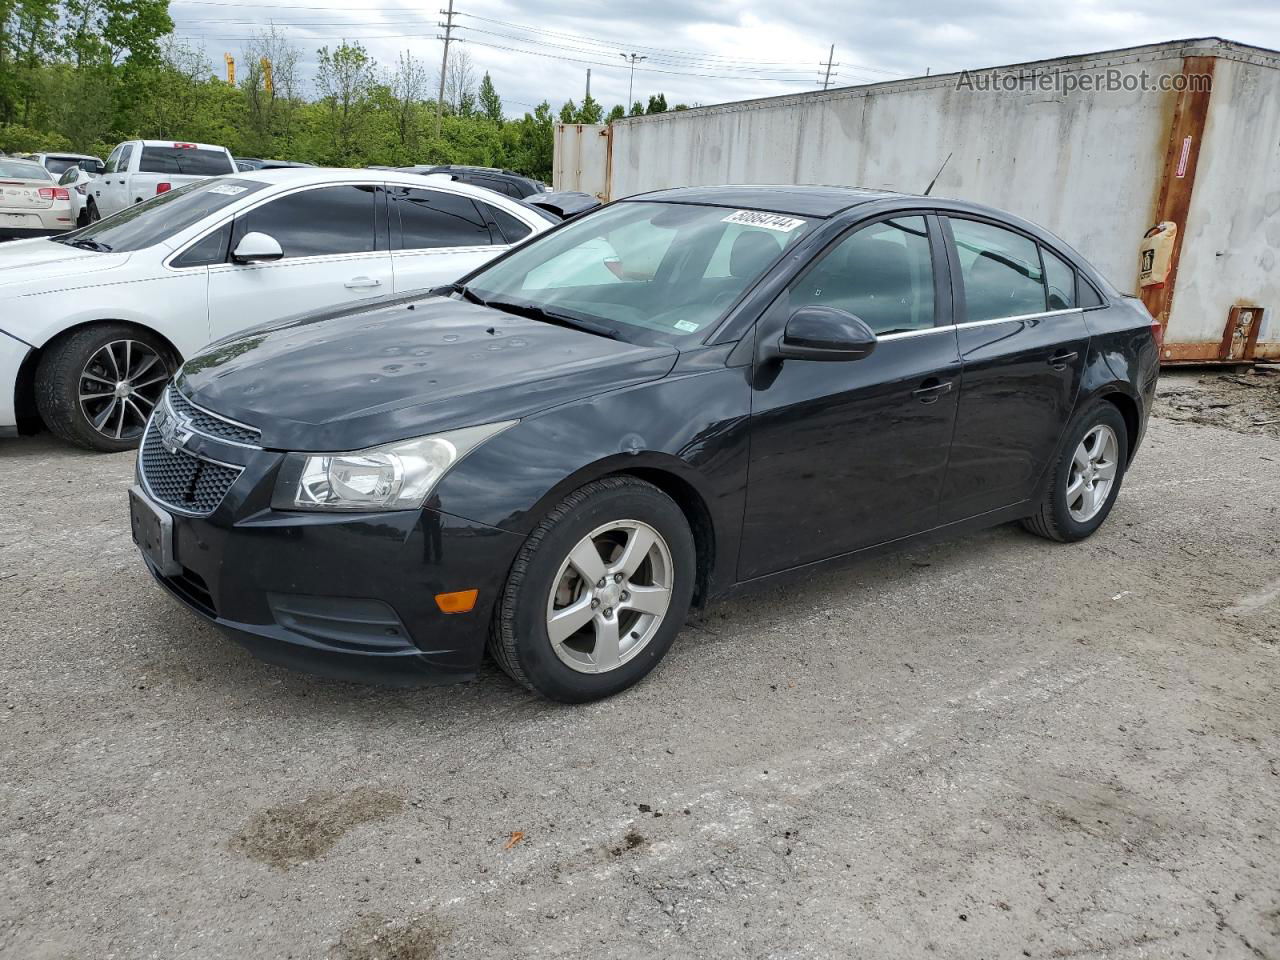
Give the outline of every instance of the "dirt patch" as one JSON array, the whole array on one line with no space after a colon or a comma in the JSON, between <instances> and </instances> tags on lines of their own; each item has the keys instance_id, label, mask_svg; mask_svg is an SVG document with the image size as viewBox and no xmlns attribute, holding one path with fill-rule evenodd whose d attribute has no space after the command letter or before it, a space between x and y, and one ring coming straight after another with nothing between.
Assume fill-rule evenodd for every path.
<instances>
[{"instance_id":1,"label":"dirt patch","mask_svg":"<svg viewBox=\"0 0 1280 960\"><path fill-rule=\"evenodd\" d=\"M325 853L346 833L357 826L392 816L403 809L404 801L394 794L368 787L346 792L319 792L298 803L270 807L256 813L231 843L232 847L253 859L281 869L287 869L301 863L314 860Z\"/></svg>"},{"instance_id":2,"label":"dirt patch","mask_svg":"<svg viewBox=\"0 0 1280 960\"><path fill-rule=\"evenodd\" d=\"M421 915L405 921L390 921L377 913L363 916L343 933L339 940L329 951L330 960L430 960L439 956L448 935L447 925L429 915Z\"/></svg>"},{"instance_id":3,"label":"dirt patch","mask_svg":"<svg viewBox=\"0 0 1280 960\"><path fill-rule=\"evenodd\" d=\"M1259 366L1240 374L1222 372L1200 373L1188 371L1166 372L1161 376L1153 413L1158 416L1176 421L1217 426L1248 434L1258 434L1280 438L1280 366Z\"/></svg>"}]
</instances>

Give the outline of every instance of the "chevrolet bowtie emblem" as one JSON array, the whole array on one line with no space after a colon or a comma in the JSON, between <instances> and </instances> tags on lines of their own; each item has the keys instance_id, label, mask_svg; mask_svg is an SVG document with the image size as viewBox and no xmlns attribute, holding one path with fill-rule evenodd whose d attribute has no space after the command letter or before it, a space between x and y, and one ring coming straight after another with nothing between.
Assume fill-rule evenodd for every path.
<instances>
[{"instance_id":1,"label":"chevrolet bowtie emblem","mask_svg":"<svg viewBox=\"0 0 1280 960\"><path fill-rule=\"evenodd\" d=\"M179 448L184 446L192 435L190 422L166 411L162 411L162 415L157 419L157 427L163 447L171 454L175 454Z\"/></svg>"}]
</instances>

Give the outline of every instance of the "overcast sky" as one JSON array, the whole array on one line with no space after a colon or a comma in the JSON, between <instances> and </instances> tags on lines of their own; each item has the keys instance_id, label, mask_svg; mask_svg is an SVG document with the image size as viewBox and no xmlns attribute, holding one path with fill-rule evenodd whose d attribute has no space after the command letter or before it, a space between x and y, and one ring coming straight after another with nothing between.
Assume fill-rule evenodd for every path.
<instances>
[{"instance_id":1,"label":"overcast sky","mask_svg":"<svg viewBox=\"0 0 1280 960\"><path fill-rule=\"evenodd\" d=\"M643 54L634 75L634 100L662 91L670 103L704 104L817 89L830 44L836 47L833 87L1088 52L1174 39L1213 35L1270 48L1280 48L1280 2L1157 0L1121 3L1092 0L997 0L886 2L812 0L781 4L771 0L656 0L627 4L587 0L456 0L457 35L479 73L489 70L509 115L518 115L545 98L557 109L566 98L582 101L587 67L592 70L591 93L607 107L627 101L629 75L622 53ZM180 36L198 38L220 70L224 51L239 57L243 41L273 23L300 48L308 76L314 70L314 49L346 39L361 41L384 69L390 67L401 50L410 50L437 74L441 55L439 0L414 5L393 0L173 0L170 8Z\"/></svg>"}]
</instances>

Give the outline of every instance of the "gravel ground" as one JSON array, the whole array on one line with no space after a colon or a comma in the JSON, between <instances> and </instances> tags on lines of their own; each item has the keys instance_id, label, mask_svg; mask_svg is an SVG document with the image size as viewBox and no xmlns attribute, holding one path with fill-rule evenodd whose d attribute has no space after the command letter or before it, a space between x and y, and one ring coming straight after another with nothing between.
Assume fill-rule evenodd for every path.
<instances>
[{"instance_id":1,"label":"gravel ground","mask_svg":"<svg viewBox=\"0 0 1280 960\"><path fill-rule=\"evenodd\" d=\"M1010 527L830 572L705 612L645 684L611 701L572 709L535 700L490 669L476 683L419 691L389 691L316 680L262 664L170 601L148 580L129 538L125 502L133 456L92 457L40 438L0 443L0 956L25 960L294 957L372 960L478 957L1280 957L1280 561L1280 439L1263 435L1261 407L1224 427L1157 419L1107 526L1080 546L1050 545ZM1164 379L1166 401L1195 388L1196 374Z\"/></svg>"}]
</instances>

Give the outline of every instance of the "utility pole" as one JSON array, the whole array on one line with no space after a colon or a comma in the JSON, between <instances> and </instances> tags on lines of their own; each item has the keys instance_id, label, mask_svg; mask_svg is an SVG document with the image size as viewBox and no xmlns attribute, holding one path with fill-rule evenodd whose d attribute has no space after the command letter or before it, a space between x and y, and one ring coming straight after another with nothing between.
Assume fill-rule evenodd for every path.
<instances>
[{"instance_id":1,"label":"utility pole","mask_svg":"<svg viewBox=\"0 0 1280 960\"><path fill-rule=\"evenodd\" d=\"M586 87L584 101L589 100L591 95L590 93L591 79L591 69L587 67L586 74Z\"/></svg>"},{"instance_id":2,"label":"utility pole","mask_svg":"<svg viewBox=\"0 0 1280 960\"><path fill-rule=\"evenodd\" d=\"M642 56L636 53L621 53L620 56L625 60L629 61L630 67L630 75L627 108L629 113L633 103L633 94L634 72L637 63L647 59L647 56Z\"/></svg>"},{"instance_id":3,"label":"utility pole","mask_svg":"<svg viewBox=\"0 0 1280 960\"><path fill-rule=\"evenodd\" d=\"M823 81L823 90L828 90L832 75L831 71L833 66L838 66L834 61L834 44L832 44L829 53L828 61L818 65L827 67Z\"/></svg>"},{"instance_id":4,"label":"utility pole","mask_svg":"<svg viewBox=\"0 0 1280 960\"><path fill-rule=\"evenodd\" d=\"M440 139L442 122L443 104L447 70L449 46L451 39L454 0L449 0L447 10L440 10L439 12L446 15L446 22L438 25L445 27L445 34L443 35L444 47L441 69L435 131L436 140Z\"/></svg>"}]
</instances>

